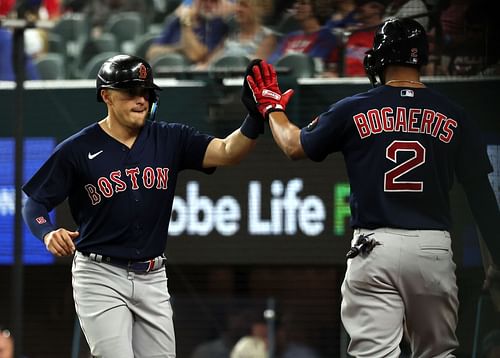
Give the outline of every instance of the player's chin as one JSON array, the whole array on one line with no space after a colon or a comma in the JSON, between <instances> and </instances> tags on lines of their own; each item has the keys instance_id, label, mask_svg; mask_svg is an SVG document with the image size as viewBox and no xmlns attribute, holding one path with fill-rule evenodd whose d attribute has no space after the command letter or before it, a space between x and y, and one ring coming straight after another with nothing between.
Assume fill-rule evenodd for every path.
<instances>
[{"instance_id":1,"label":"player's chin","mask_svg":"<svg viewBox=\"0 0 500 358\"><path fill-rule=\"evenodd\" d=\"M146 120L148 115L148 111L146 110L142 111L133 111L131 114L131 116L132 122L140 126L142 126Z\"/></svg>"}]
</instances>

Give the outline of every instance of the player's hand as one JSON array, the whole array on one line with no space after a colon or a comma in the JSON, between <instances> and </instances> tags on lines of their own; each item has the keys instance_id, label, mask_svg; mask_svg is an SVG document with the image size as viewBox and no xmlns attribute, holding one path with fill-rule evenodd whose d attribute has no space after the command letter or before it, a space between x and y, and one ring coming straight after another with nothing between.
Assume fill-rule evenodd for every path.
<instances>
[{"instance_id":1,"label":"player's hand","mask_svg":"<svg viewBox=\"0 0 500 358\"><path fill-rule=\"evenodd\" d=\"M241 102L243 103L251 117L257 120L262 120L262 134L264 129L264 119L257 107L254 97L253 93L249 85L247 79L246 81L247 76L253 76L253 66L259 66L262 61L261 59L253 59L248 65L245 72L243 84L243 88L241 94Z\"/></svg>"},{"instance_id":2,"label":"player's hand","mask_svg":"<svg viewBox=\"0 0 500 358\"><path fill-rule=\"evenodd\" d=\"M267 118L269 114L274 111L285 111L287 105L294 91L290 89L282 93L279 87L276 72L272 65L263 61L258 65L254 65L252 69L252 75L245 76L251 90L258 110L264 118Z\"/></svg>"},{"instance_id":3,"label":"player's hand","mask_svg":"<svg viewBox=\"0 0 500 358\"><path fill-rule=\"evenodd\" d=\"M500 268L494 264L490 264L487 271L486 270L486 275L483 287L485 290L489 290L491 297L493 303L497 311L500 312Z\"/></svg>"},{"instance_id":4,"label":"player's hand","mask_svg":"<svg viewBox=\"0 0 500 358\"><path fill-rule=\"evenodd\" d=\"M75 246L73 240L79 236L79 232L75 231L69 231L63 228L61 228L50 232L44 236L44 242L46 246L47 250L56 256L65 256L72 255L75 251Z\"/></svg>"}]
</instances>

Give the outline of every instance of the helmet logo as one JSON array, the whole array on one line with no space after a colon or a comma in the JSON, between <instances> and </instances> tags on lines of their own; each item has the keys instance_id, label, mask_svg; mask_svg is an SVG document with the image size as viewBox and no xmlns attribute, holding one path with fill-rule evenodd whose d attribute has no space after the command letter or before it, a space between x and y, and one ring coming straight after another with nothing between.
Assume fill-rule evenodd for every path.
<instances>
[{"instance_id":1,"label":"helmet logo","mask_svg":"<svg viewBox=\"0 0 500 358\"><path fill-rule=\"evenodd\" d=\"M139 79L143 80L147 78L147 70L145 65L143 64L141 64L139 70Z\"/></svg>"},{"instance_id":2,"label":"helmet logo","mask_svg":"<svg viewBox=\"0 0 500 358\"><path fill-rule=\"evenodd\" d=\"M416 48L411 48L410 53L412 63L417 63L418 61L418 49Z\"/></svg>"}]
</instances>

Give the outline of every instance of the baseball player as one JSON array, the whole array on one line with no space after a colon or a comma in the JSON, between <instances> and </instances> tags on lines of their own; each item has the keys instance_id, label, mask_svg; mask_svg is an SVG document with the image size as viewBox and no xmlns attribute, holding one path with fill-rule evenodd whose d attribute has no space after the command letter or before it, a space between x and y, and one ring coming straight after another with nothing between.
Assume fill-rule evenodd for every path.
<instances>
[{"instance_id":1,"label":"baseball player","mask_svg":"<svg viewBox=\"0 0 500 358\"><path fill-rule=\"evenodd\" d=\"M97 99L107 105L107 117L81 130L58 145L50 157L22 188L28 197L23 212L24 220L34 234L45 243L47 250L57 256L74 255L72 270L73 291L76 311L93 356L106 358L175 357L175 343L170 300L165 269L165 251L169 221L177 178L182 170L189 168L211 174L216 167L237 164L252 149L263 126L263 120L247 116L241 127L223 139L200 133L188 125L153 121L160 88L154 83L151 66L141 58L120 54L109 59L102 65L97 76ZM77 230L55 227L47 214L67 197L73 218L78 226Z\"/></svg>"},{"instance_id":2,"label":"baseball player","mask_svg":"<svg viewBox=\"0 0 500 358\"><path fill-rule=\"evenodd\" d=\"M428 44L425 31L417 21L406 19L389 19L376 32L372 49L367 52L364 62L366 72L375 89L339 101L301 130L290 122L284 112L293 91L280 92L274 68L264 63L253 67L253 75L246 78L254 94L256 107L269 122L275 141L287 156L293 159L309 158L320 162L330 153L343 152L351 187L351 222L354 232L352 247L348 254L347 270L342 287L341 319L351 339L347 352L356 357L399 357L401 340L406 330L414 357L453 357L458 344L455 333L458 309L457 287L449 231L451 226L449 192L455 176L464 188L476 221L493 257L492 271L497 272L500 261L500 245L495 231L500 218L498 206L488 179L488 173L492 171L485 147L474 124L466 118L464 110L420 81L419 68L427 62Z\"/></svg>"}]
</instances>

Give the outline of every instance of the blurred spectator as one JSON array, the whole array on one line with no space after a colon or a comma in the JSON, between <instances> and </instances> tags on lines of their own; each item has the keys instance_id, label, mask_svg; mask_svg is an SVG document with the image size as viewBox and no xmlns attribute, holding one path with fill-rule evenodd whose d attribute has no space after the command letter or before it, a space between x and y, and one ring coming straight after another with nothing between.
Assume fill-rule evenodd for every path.
<instances>
[{"instance_id":1,"label":"blurred spectator","mask_svg":"<svg viewBox=\"0 0 500 358\"><path fill-rule=\"evenodd\" d=\"M250 336L244 336L238 341L231 351L230 358L267 358L267 354L266 345L265 341L261 338Z\"/></svg>"},{"instance_id":2,"label":"blurred spectator","mask_svg":"<svg viewBox=\"0 0 500 358\"><path fill-rule=\"evenodd\" d=\"M48 30L35 27L33 28L26 28L24 31L25 51L27 55L34 59L48 52ZM35 1L29 0L27 1L22 1L17 3L17 16L28 20L34 22L42 18L47 19L49 15L46 11L42 10L42 1ZM54 13L53 16L57 16L59 15Z\"/></svg>"},{"instance_id":3,"label":"blurred spectator","mask_svg":"<svg viewBox=\"0 0 500 358\"><path fill-rule=\"evenodd\" d=\"M42 8L41 8L44 15L40 14L40 17L43 19L57 20L60 17L62 8L61 4L61 0L44 0L42 3Z\"/></svg>"},{"instance_id":4,"label":"blurred spectator","mask_svg":"<svg viewBox=\"0 0 500 358\"><path fill-rule=\"evenodd\" d=\"M250 330L249 334L240 338L231 351L230 358L267 358L267 333L268 335L267 325L263 317L262 311L249 312L249 322L251 322Z\"/></svg>"},{"instance_id":5,"label":"blurred spectator","mask_svg":"<svg viewBox=\"0 0 500 358\"><path fill-rule=\"evenodd\" d=\"M59 0L30 0L6 1L2 0L0 3L0 15L7 15L10 17L24 19L34 22L41 19L46 20L57 19L59 16ZM37 57L44 54L48 51L48 30L34 27L25 28L24 34L25 48L26 53L33 58Z\"/></svg>"},{"instance_id":6,"label":"blurred spectator","mask_svg":"<svg viewBox=\"0 0 500 358\"><path fill-rule=\"evenodd\" d=\"M358 21L356 17L356 0L333 0L333 8L332 13L325 25L334 35L338 41L342 41L345 39L344 34L347 29L358 27ZM338 69L336 64L331 64L324 72L322 76L326 77L337 76Z\"/></svg>"},{"instance_id":7,"label":"blurred spectator","mask_svg":"<svg viewBox=\"0 0 500 358\"><path fill-rule=\"evenodd\" d=\"M14 358L14 344L13 339L9 330L5 328L0 325L0 358Z\"/></svg>"},{"instance_id":8,"label":"blurred spectator","mask_svg":"<svg viewBox=\"0 0 500 358\"><path fill-rule=\"evenodd\" d=\"M12 61L13 53L13 39L12 32L9 30L4 28L0 28L0 80L7 81L15 81L16 78ZM25 60L26 64L25 71L25 79L30 80L39 79L39 76L33 63L31 56L26 55Z\"/></svg>"},{"instance_id":9,"label":"blurred spectator","mask_svg":"<svg viewBox=\"0 0 500 358\"><path fill-rule=\"evenodd\" d=\"M486 0L450 0L448 6L443 9L440 16L439 27L431 32L431 38L435 37L435 52L439 59L437 66L436 74L455 75L475 75L483 72L489 68L493 67L493 73L498 70L499 50L498 46L499 36L499 28L496 22L496 12L493 4Z\"/></svg>"},{"instance_id":10,"label":"blurred spectator","mask_svg":"<svg viewBox=\"0 0 500 358\"><path fill-rule=\"evenodd\" d=\"M278 324L276 335L276 358L320 358L319 354L310 346L307 327L305 327L303 321L295 314L289 311L284 314Z\"/></svg>"},{"instance_id":11,"label":"blurred spectator","mask_svg":"<svg viewBox=\"0 0 500 358\"><path fill-rule=\"evenodd\" d=\"M4 16L11 15L17 12L23 12L27 9L37 8L41 12L37 15L42 19L55 19L59 17L60 13L60 0L0 0L0 16Z\"/></svg>"},{"instance_id":12,"label":"blurred spectator","mask_svg":"<svg viewBox=\"0 0 500 358\"><path fill-rule=\"evenodd\" d=\"M233 15L234 11L234 4L237 0L221 0L220 3L219 15L224 18L227 19ZM193 4L193 0L182 0L180 7L179 5L175 11L178 15L180 15L185 12L184 11L189 9Z\"/></svg>"},{"instance_id":13,"label":"blurred spectator","mask_svg":"<svg viewBox=\"0 0 500 358\"><path fill-rule=\"evenodd\" d=\"M336 50L335 57L338 64L337 74L341 76L365 76L365 72L363 63L366 51L372 48L374 35L377 27L381 22L385 8L385 0L356 0L357 5L355 17L357 24L351 28L346 28L344 44ZM336 76L335 71L331 75Z\"/></svg>"},{"instance_id":14,"label":"blurred spectator","mask_svg":"<svg viewBox=\"0 0 500 358\"><path fill-rule=\"evenodd\" d=\"M232 349L241 337L248 335L251 329L252 318L250 311L236 307L230 307L224 320L224 326L222 331L216 339L203 343L194 349L191 358L229 358Z\"/></svg>"},{"instance_id":15,"label":"blurred spectator","mask_svg":"<svg viewBox=\"0 0 500 358\"><path fill-rule=\"evenodd\" d=\"M15 357L14 352L15 351L14 338L9 330L4 327L0 324L0 358L13 358ZM21 358L27 358L26 356L22 355Z\"/></svg>"},{"instance_id":16,"label":"blurred spectator","mask_svg":"<svg viewBox=\"0 0 500 358\"><path fill-rule=\"evenodd\" d=\"M188 7L183 5L182 11L177 11L167 23L162 33L149 48L147 52L146 57L150 62L160 55L175 52L183 54L189 60L193 63L202 63L206 62L211 53L221 44L228 32L228 26L223 15L225 14L223 0L193 0L192 5Z\"/></svg>"},{"instance_id":17,"label":"blurred spectator","mask_svg":"<svg viewBox=\"0 0 500 358\"><path fill-rule=\"evenodd\" d=\"M489 332L482 341L480 358L500 358L500 330L496 330Z\"/></svg>"},{"instance_id":18,"label":"blurred spectator","mask_svg":"<svg viewBox=\"0 0 500 358\"><path fill-rule=\"evenodd\" d=\"M270 55L271 50L264 39L271 34L271 30L262 25L262 18L264 9L262 5L264 0L237 0L235 4L234 13L235 24L234 28L230 31L228 36L221 45L210 57L209 62L216 60L222 56L245 56L250 59L257 58L266 58Z\"/></svg>"},{"instance_id":19,"label":"blurred spectator","mask_svg":"<svg viewBox=\"0 0 500 358\"><path fill-rule=\"evenodd\" d=\"M392 17L396 17L400 18L407 17L411 17L421 15L425 15L421 17L420 16L413 18L420 23L426 30L429 30L429 19L428 8L423 0L393 0L389 1L384 14L384 19Z\"/></svg>"},{"instance_id":20,"label":"blurred spectator","mask_svg":"<svg viewBox=\"0 0 500 358\"><path fill-rule=\"evenodd\" d=\"M343 28L351 26L356 23L355 14L356 4L355 0L332 0L333 6L332 13L330 17L325 24L326 27L330 29Z\"/></svg>"},{"instance_id":21,"label":"blurred spectator","mask_svg":"<svg viewBox=\"0 0 500 358\"><path fill-rule=\"evenodd\" d=\"M295 31L285 35L278 44L275 50L267 59L269 63L274 63L280 58L289 53L304 53L315 59L316 62L320 61L322 63L319 67L324 67L329 65L332 61L332 55L335 49L337 42L335 37L327 27L322 26L321 19L325 16L318 13L317 2L314 0L295 0L292 12L295 20L300 24L301 30Z\"/></svg>"},{"instance_id":22,"label":"blurred spectator","mask_svg":"<svg viewBox=\"0 0 500 358\"><path fill-rule=\"evenodd\" d=\"M5 16L9 15L9 14L13 8L14 4L15 4L16 0L4 0L0 1L0 16Z\"/></svg>"},{"instance_id":23,"label":"blurred spectator","mask_svg":"<svg viewBox=\"0 0 500 358\"><path fill-rule=\"evenodd\" d=\"M274 0L273 3L272 10L269 14L269 15L266 19L266 24L270 26L276 26L279 22L283 20L284 15L287 11L289 9L293 6L294 0Z\"/></svg>"}]
</instances>

